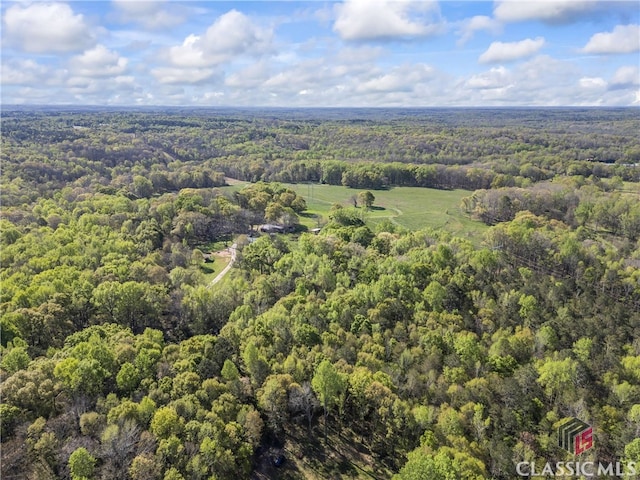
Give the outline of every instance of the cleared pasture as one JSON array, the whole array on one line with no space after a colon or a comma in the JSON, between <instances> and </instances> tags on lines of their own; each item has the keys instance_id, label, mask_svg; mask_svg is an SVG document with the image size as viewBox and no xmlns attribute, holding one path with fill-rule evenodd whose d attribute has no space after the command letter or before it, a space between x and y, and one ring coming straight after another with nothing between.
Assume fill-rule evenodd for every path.
<instances>
[{"instance_id":1,"label":"cleared pasture","mask_svg":"<svg viewBox=\"0 0 640 480\"><path fill-rule=\"evenodd\" d=\"M473 193L465 190L443 190L415 187L393 187L386 190L370 190L376 198L372 208L363 213L366 223L372 226L386 219L406 229L417 230L427 227L445 230L459 237L466 238L478 244L488 227L479 221L472 219L460 209L461 199ZM308 208L300 217L300 223L311 229L317 227L328 220L328 215L332 205L337 203L346 207L353 206L353 200L362 190L340 186L321 184L284 184L304 197ZM228 187L222 188L232 190L240 190L249 183L227 178Z\"/></svg>"},{"instance_id":2,"label":"cleared pasture","mask_svg":"<svg viewBox=\"0 0 640 480\"><path fill-rule=\"evenodd\" d=\"M412 187L397 187L386 190L378 190L372 191L375 197L374 206L363 214L366 222L373 225L386 219L409 230L417 230L425 227L440 228L462 237L479 240L487 227L482 223L466 216L460 208L461 199L473 193L465 190L441 190ZM301 218L301 223L310 228L317 227L318 221L313 215L320 215L326 220L331 206L336 203L346 206L353 206L352 197L357 196L360 190L339 186L311 184L289 184L287 185L305 198L308 208Z\"/></svg>"}]
</instances>

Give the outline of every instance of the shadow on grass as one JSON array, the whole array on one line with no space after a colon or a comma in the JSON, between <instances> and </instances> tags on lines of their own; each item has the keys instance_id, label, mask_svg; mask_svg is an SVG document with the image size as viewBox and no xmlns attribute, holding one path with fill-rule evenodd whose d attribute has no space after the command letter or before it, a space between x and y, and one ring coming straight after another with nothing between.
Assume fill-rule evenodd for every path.
<instances>
[{"instance_id":1,"label":"shadow on grass","mask_svg":"<svg viewBox=\"0 0 640 480\"><path fill-rule=\"evenodd\" d=\"M206 264L200 265L200 268L202 272L206 275L206 274L210 274L214 273L214 270L212 262L211 264Z\"/></svg>"}]
</instances>

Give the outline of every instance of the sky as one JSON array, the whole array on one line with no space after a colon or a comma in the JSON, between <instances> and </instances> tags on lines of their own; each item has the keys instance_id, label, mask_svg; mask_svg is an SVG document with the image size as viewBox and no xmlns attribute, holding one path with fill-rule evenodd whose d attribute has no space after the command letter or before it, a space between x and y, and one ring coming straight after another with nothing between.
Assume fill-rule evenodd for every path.
<instances>
[{"instance_id":1,"label":"sky","mask_svg":"<svg viewBox=\"0 0 640 480\"><path fill-rule=\"evenodd\" d=\"M640 106L640 1L542 0L450 1L423 0L265 1L146 1L130 0L53 2L4 0L1 5L1 104L25 104L143 106L147 105L214 106L336 107L583 106Z\"/></svg>"}]
</instances>

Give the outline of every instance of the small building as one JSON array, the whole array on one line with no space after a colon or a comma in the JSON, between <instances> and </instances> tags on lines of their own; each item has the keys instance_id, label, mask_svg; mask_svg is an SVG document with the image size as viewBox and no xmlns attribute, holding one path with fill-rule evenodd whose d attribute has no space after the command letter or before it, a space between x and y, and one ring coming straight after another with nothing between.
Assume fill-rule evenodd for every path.
<instances>
[{"instance_id":1,"label":"small building","mask_svg":"<svg viewBox=\"0 0 640 480\"><path fill-rule=\"evenodd\" d=\"M287 233L293 231L292 227L276 224L264 224L259 227L260 231L264 233L273 234Z\"/></svg>"}]
</instances>

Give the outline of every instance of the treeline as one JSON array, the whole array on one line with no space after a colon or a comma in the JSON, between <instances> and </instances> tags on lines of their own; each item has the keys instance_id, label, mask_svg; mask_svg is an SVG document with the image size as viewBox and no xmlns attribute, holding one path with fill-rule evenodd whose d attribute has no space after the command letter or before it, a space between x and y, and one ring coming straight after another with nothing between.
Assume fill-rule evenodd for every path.
<instances>
[{"instance_id":1,"label":"treeline","mask_svg":"<svg viewBox=\"0 0 640 480\"><path fill-rule=\"evenodd\" d=\"M553 182L542 182L528 188L504 188L477 191L470 196L463 199L462 206L468 213L475 216L489 225L512 220L520 211L528 211L538 215L564 222L574 227L586 227L596 231L605 231L634 243L640 236L640 204L635 193L616 191L622 188L623 184L619 178L615 178L608 182L599 180L591 181L581 178L559 179Z\"/></svg>"},{"instance_id":2,"label":"treeline","mask_svg":"<svg viewBox=\"0 0 640 480\"><path fill-rule=\"evenodd\" d=\"M579 165L573 165L569 172L559 172L549 168L542 168L527 162L519 166L507 161L481 165L429 165L395 162L391 163L377 162L355 163L332 161L254 162L249 165L222 160L211 161L212 167L222 170L229 176L247 181L256 181L262 179L290 183L312 182L360 188L380 189L392 186L405 186L444 189L459 189L474 190L507 187L524 187L559 176L572 176L576 178L615 179L619 181L640 181L640 166L630 166L591 164L584 168Z\"/></svg>"},{"instance_id":3,"label":"treeline","mask_svg":"<svg viewBox=\"0 0 640 480\"><path fill-rule=\"evenodd\" d=\"M427 165L376 162L354 163L331 161L255 162L246 165L236 161L219 159L211 162L212 167L223 171L227 176L251 182L261 180L291 183L320 183L332 185L341 185L353 188L380 189L396 186L406 186L445 189L466 189L471 190L509 185L528 185L532 182L549 178L552 173L526 167L521 170L525 176L519 174L503 173L484 168L463 166ZM512 168L506 170L513 172Z\"/></svg>"},{"instance_id":4,"label":"treeline","mask_svg":"<svg viewBox=\"0 0 640 480\"><path fill-rule=\"evenodd\" d=\"M142 197L188 188L199 188L223 185L222 174L247 181L317 182L373 189L392 185L474 189L524 185L562 175L607 178L617 176L626 181L639 181L640 148L636 134L640 124L632 109L612 110L576 110L572 112L525 110L510 111L454 110L447 115L440 111L408 111L403 115L390 115L386 121L381 112L350 110L305 116L303 112L233 112L222 118L214 112L130 112L102 111L75 113L15 110L3 112L2 161L2 204L17 205L45 196L71 183L82 186L96 185Z\"/></svg>"}]
</instances>

